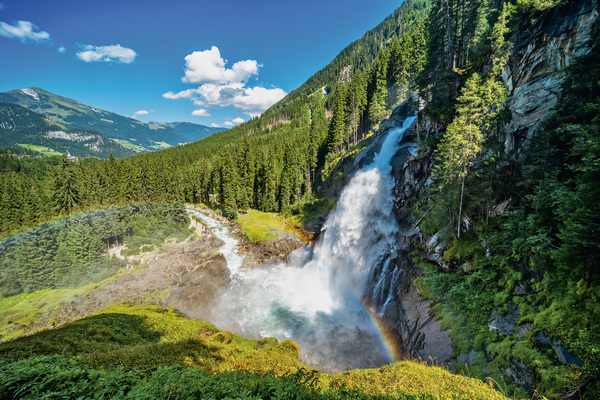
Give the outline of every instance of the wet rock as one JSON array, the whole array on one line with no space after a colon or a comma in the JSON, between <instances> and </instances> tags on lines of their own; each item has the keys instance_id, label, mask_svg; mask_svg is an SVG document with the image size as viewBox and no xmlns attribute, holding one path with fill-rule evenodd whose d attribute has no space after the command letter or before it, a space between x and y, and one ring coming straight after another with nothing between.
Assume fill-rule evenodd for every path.
<instances>
[{"instance_id":1,"label":"wet rock","mask_svg":"<svg viewBox=\"0 0 600 400\"><path fill-rule=\"evenodd\" d=\"M501 315L498 308L494 308L491 313L490 317L488 321L488 327L490 331L497 330L501 335L505 336L509 336L514 334L517 327L518 326L517 321L520 317L519 309L517 305L511 302L509 305L507 314Z\"/></svg>"},{"instance_id":2,"label":"wet rock","mask_svg":"<svg viewBox=\"0 0 600 400\"><path fill-rule=\"evenodd\" d=\"M519 326L519 330L517 333L517 339L520 340L522 339L525 334L526 333L532 330L532 323L528 322Z\"/></svg>"},{"instance_id":3,"label":"wet rock","mask_svg":"<svg viewBox=\"0 0 600 400\"><path fill-rule=\"evenodd\" d=\"M535 381L532 373L523 362L513 360L511 366L506 368L501 368L501 371L507 376L512 379L517 385L530 392L535 388Z\"/></svg>"},{"instance_id":4,"label":"wet rock","mask_svg":"<svg viewBox=\"0 0 600 400\"><path fill-rule=\"evenodd\" d=\"M552 339L548 337L546 331L541 331L536 334L535 339L535 344L541 347L552 348L559 362L564 365L571 364L580 367L584 364L571 354L567 348L563 345L561 340L557 339Z\"/></svg>"},{"instance_id":5,"label":"wet rock","mask_svg":"<svg viewBox=\"0 0 600 400\"><path fill-rule=\"evenodd\" d=\"M163 305L176 307L186 315L197 318L209 315L212 308L218 296L230 282L230 274L225 257L221 253L217 253L205 260L199 265L189 266L179 273L174 282L178 286L171 291L169 296L162 302Z\"/></svg>"},{"instance_id":6,"label":"wet rock","mask_svg":"<svg viewBox=\"0 0 600 400\"><path fill-rule=\"evenodd\" d=\"M470 350L470 351L466 353L460 352L457 358L451 361L450 365L453 367L457 364L463 364L469 366L473 364L479 352L473 349Z\"/></svg>"},{"instance_id":7,"label":"wet rock","mask_svg":"<svg viewBox=\"0 0 600 400\"><path fill-rule=\"evenodd\" d=\"M403 357L412 357L427 360L431 357L441 364L449 360L453 353L449 331L442 331L440 322L435 319L430 313L432 302L428 301L423 301L414 282L415 274L408 268L399 267L397 285L390 288L396 295L391 297L385 308L382 318L392 331L395 331L403 352Z\"/></svg>"},{"instance_id":8,"label":"wet rock","mask_svg":"<svg viewBox=\"0 0 600 400\"><path fill-rule=\"evenodd\" d=\"M245 236L240 238L240 242L239 247L240 253L245 255L249 259L244 267L252 268L265 263L276 263L289 261L290 253L305 245L299 239L291 235L286 234L274 240L255 243L248 240Z\"/></svg>"}]
</instances>

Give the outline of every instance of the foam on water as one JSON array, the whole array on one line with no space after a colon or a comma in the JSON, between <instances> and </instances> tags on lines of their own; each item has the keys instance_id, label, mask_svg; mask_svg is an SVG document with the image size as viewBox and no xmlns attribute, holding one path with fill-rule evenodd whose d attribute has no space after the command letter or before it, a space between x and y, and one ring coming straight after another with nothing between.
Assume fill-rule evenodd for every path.
<instances>
[{"instance_id":1,"label":"foam on water","mask_svg":"<svg viewBox=\"0 0 600 400\"><path fill-rule=\"evenodd\" d=\"M343 190L338 203L327 219L319 242L312 252L306 248L294 252L289 263L276 265L269 268L248 270L240 269L238 264L229 267L236 278L225 294L213 317L215 323L222 329L230 329L248 337L258 338L267 336L298 341L301 349L301 361L326 369L344 369L350 366L357 368L388 363L394 358L386 348L373 315L365 308L361 300L373 266L389 261L389 255L393 250L398 227L393 211L393 194L394 179L390 176L391 162L404 131L411 125L415 118L410 116L401 127L390 129L380 151L371 164L358 172ZM381 279L397 280L397 276L388 277L383 273ZM374 282L376 288L384 282ZM386 304L390 299L381 299ZM225 249L220 249L227 256Z\"/></svg>"},{"instance_id":2,"label":"foam on water","mask_svg":"<svg viewBox=\"0 0 600 400\"><path fill-rule=\"evenodd\" d=\"M223 243L219 250L226 257L227 264L232 276L236 276L243 272L239 269L243 265L244 257L239 255L236 249L239 241L236 237L232 235L229 227L223 224L217 220L204 214L194 210L188 209L188 213L199 217L214 234Z\"/></svg>"}]
</instances>

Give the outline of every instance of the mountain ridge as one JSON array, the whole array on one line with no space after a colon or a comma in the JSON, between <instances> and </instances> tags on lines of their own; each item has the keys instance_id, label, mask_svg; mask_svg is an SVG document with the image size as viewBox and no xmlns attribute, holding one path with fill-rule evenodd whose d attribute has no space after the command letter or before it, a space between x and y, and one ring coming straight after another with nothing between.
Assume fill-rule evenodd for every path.
<instances>
[{"instance_id":1,"label":"mountain ridge","mask_svg":"<svg viewBox=\"0 0 600 400\"><path fill-rule=\"evenodd\" d=\"M189 143L190 142L201 140L215 133L223 131L228 128L216 127L210 127L185 121L163 122L153 121L149 121L148 124L168 127L178 132L189 139Z\"/></svg>"},{"instance_id":2,"label":"mountain ridge","mask_svg":"<svg viewBox=\"0 0 600 400\"><path fill-rule=\"evenodd\" d=\"M116 146L104 146L119 152L119 158L142 152L171 147L205 138L213 133L223 130L223 128L212 128L197 124L191 123L174 122L170 123L156 122L145 123L138 120L94 107L86 105L77 100L57 95L37 87L32 87L8 91L0 94L0 102L14 104L36 113L57 126L60 130L81 131L93 131L105 138L112 141ZM32 132L21 129L27 135L31 136Z\"/></svg>"},{"instance_id":3,"label":"mountain ridge","mask_svg":"<svg viewBox=\"0 0 600 400\"><path fill-rule=\"evenodd\" d=\"M51 148L61 153L66 153L74 156L108 158L111 154L117 158L121 158L136 154L132 151L94 131L77 129L71 130L59 124L47 119L42 115L17 104L0 102L0 146L6 147L23 146L27 145L35 149L38 146Z\"/></svg>"}]
</instances>

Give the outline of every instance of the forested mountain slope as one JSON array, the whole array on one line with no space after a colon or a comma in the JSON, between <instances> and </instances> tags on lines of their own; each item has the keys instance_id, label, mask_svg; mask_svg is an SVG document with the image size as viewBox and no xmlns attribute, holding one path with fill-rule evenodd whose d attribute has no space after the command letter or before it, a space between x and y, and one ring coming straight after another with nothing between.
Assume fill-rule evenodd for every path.
<instances>
[{"instance_id":1,"label":"forested mountain slope","mask_svg":"<svg viewBox=\"0 0 600 400\"><path fill-rule=\"evenodd\" d=\"M68 153L73 156L107 158L112 154L116 157L123 158L136 153L106 138L94 131L77 129L70 130L45 118L41 115L16 104L0 103L0 147L13 147L18 144L49 147L60 153Z\"/></svg>"},{"instance_id":2,"label":"forested mountain slope","mask_svg":"<svg viewBox=\"0 0 600 400\"><path fill-rule=\"evenodd\" d=\"M95 130L108 139L115 139L125 146L141 151L155 150L188 142L186 137L169 127L147 124L134 119L85 105L75 100L59 96L38 88L27 88L0 93L0 101L17 104L42 115L46 118L69 129L76 130Z\"/></svg>"},{"instance_id":3,"label":"forested mountain slope","mask_svg":"<svg viewBox=\"0 0 600 400\"><path fill-rule=\"evenodd\" d=\"M3 199L1 231L7 233L55 215L107 205L149 201L187 201L221 205L230 215L249 207L265 211L283 211L301 200L312 201L313 186L322 181L321 168L335 159L335 152L353 146L395 105L400 103L406 96L405 90L413 81L424 60L425 21L413 19L424 14L423 1L406 1L397 13L374 31L379 38L368 57L373 57L383 48L383 54L373 66L360 70L350 69L355 78L347 84L341 82L338 89L334 79L333 93L324 97L320 89L314 95L300 97L280 110L267 111L260 117L232 129L214 134L202 141L122 160L111 160L94 166L62 164L61 168L31 182L32 177L19 172L19 166L7 167L2 183L6 192L12 194ZM34 95L19 90L2 95L31 104L48 100L58 116L65 107L75 109L73 118L68 113L65 119L85 117L102 111L91 109L33 88ZM40 202L38 217L32 219L21 205L28 201ZM27 200L31 194L20 185L37 186L36 200ZM72 195L72 201L62 202L53 199L62 198L65 186ZM360 54L355 59L340 58L343 62L368 63ZM403 33L401 39L388 40L382 33L393 35L396 31ZM335 123L329 124L332 107L338 109L333 111ZM319 85L332 83L325 80L318 80Z\"/></svg>"}]
</instances>

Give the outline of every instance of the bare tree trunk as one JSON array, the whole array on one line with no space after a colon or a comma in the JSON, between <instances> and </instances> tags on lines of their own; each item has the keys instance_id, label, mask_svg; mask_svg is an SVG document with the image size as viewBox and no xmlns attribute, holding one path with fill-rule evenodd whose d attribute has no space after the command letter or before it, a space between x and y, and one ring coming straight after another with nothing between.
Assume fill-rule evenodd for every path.
<instances>
[{"instance_id":1,"label":"bare tree trunk","mask_svg":"<svg viewBox=\"0 0 600 400\"><path fill-rule=\"evenodd\" d=\"M450 0L446 0L446 29L448 52L447 57L448 55L448 68L451 73L454 69L455 65L454 55L455 57L455 44L453 38L453 19Z\"/></svg>"},{"instance_id":2,"label":"bare tree trunk","mask_svg":"<svg viewBox=\"0 0 600 400\"><path fill-rule=\"evenodd\" d=\"M466 178L462 178L461 193L459 205L458 225L457 226L457 238L460 238L461 230L462 209L463 205L464 187Z\"/></svg>"}]
</instances>

